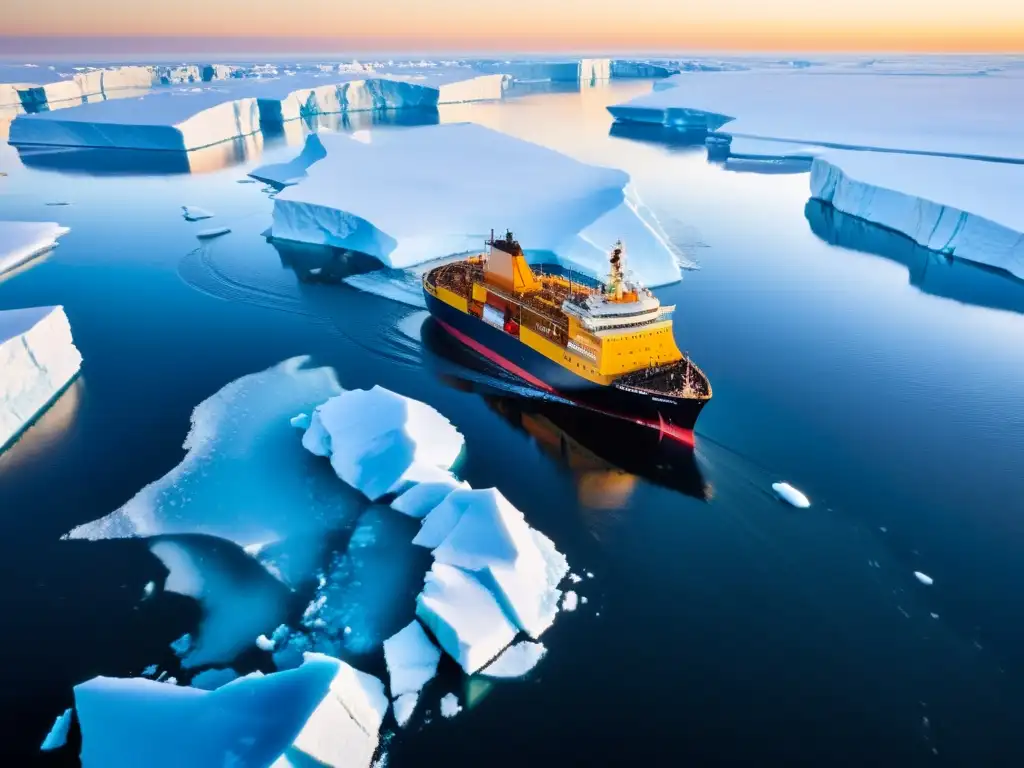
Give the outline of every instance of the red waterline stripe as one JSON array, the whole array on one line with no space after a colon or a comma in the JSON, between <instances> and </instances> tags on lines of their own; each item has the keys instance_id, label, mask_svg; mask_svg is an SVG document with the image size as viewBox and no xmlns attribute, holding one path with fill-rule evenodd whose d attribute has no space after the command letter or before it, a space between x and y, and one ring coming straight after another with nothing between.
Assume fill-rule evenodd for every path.
<instances>
[{"instance_id":1,"label":"red waterline stripe","mask_svg":"<svg viewBox=\"0 0 1024 768\"><path fill-rule=\"evenodd\" d=\"M692 430L681 428L666 422L659 414L659 421L655 422L639 418L602 410L569 398L545 382L521 368L497 353L469 337L442 320L435 318L452 336L485 358L542 390L570 400L577 406L608 416L618 418L657 430L661 436L667 436L690 447L694 447L694 436Z\"/></svg>"}]
</instances>

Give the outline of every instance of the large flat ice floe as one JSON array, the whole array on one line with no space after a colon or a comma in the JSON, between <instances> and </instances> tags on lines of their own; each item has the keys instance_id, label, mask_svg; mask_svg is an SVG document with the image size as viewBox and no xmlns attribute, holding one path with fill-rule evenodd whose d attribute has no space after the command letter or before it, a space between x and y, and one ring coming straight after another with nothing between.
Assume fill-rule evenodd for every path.
<instances>
[{"instance_id":1,"label":"large flat ice floe","mask_svg":"<svg viewBox=\"0 0 1024 768\"><path fill-rule=\"evenodd\" d=\"M378 745L380 727L388 705L381 682L341 661L317 654L307 654L301 667L264 676L257 673L230 682L211 692L139 678L126 679L97 677L75 687L75 706L82 733L82 768L179 768L185 766L249 766L256 768L318 765L334 768L369 768Z\"/></svg>"},{"instance_id":2,"label":"large flat ice floe","mask_svg":"<svg viewBox=\"0 0 1024 768\"><path fill-rule=\"evenodd\" d=\"M13 269L56 246L58 238L71 230L69 228L50 222L34 222L0 221L0 275Z\"/></svg>"},{"instance_id":3,"label":"large flat ice floe","mask_svg":"<svg viewBox=\"0 0 1024 768\"><path fill-rule=\"evenodd\" d=\"M137 97L96 102L70 109L17 116L11 126L9 142L16 145L43 145L50 146L185 151L197 149L255 133L260 127L257 100L251 97L234 98L230 93L216 90L184 90L176 89Z\"/></svg>"},{"instance_id":4,"label":"large flat ice floe","mask_svg":"<svg viewBox=\"0 0 1024 768\"><path fill-rule=\"evenodd\" d=\"M0 451L16 438L74 377L80 369L82 358L73 341L69 322L62 308L54 306L0 311Z\"/></svg>"},{"instance_id":5,"label":"large flat ice floe","mask_svg":"<svg viewBox=\"0 0 1024 768\"><path fill-rule=\"evenodd\" d=\"M278 239L333 246L368 254L390 267L405 268L452 254L478 251L492 228L511 227L533 261L556 261L598 278L605 275L608 249L618 236L624 239L636 277L650 285L663 285L680 279L679 263L665 241L639 213L639 202L626 194L630 176L621 171L584 164L559 153L474 124L456 123L399 131L373 131L370 141L356 141L346 136L322 134L307 140L321 145L323 156L310 163L304 178L275 197L271 235Z\"/></svg>"},{"instance_id":6,"label":"large flat ice floe","mask_svg":"<svg viewBox=\"0 0 1024 768\"><path fill-rule=\"evenodd\" d=\"M20 102L29 110L37 111L58 107L63 102L72 102L83 103L92 97L104 95L112 91L135 88L146 89L160 82L160 77L154 67L132 65L119 67L90 69L78 72L68 77L60 78L38 85L27 86L19 89ZM47 72L52 78L53 72Z\"/></svg>"},{"instance_id":7,"label":"large flat ice floe","mask_svg":"<svg viewBox=\"0 0 1024 768\"><path fill-rule=\"evenodd\" d=\"M677 127L721 132L725 135L845 148L869 148L962 156L1024 160L1024 142L1019 126L1024 118L1024 78L886 76L862 77L829 73L756 71L744 72L682 73L662 82L660 89L608 109L618 120L648 122Z\"/></svg>"},{"instance_id":8,"label":"large flat ice floe","mask_svg":"<svg viewBox=\"0 0 1024 768\"><path fill-rule=\"evenodd\" d=\"M929 156L829 150L813 161L810 180L812 197L829 203L838 210L906 235L922 246L948 255L1002 269L1024 280L1024 165L986 162Z\"/></svg>"},{"instance_id":9,"label":"large flat ice floe","mask_svg":"<svg viewBox=\"0 0 1024 768\"><path fill-rule=\"evenodd\" d=\"M337 476L373 501L392 493L401 493L422 480L435 479L438 470L448 470L454 463L463 448L463 437L447 419L428 405L376 386L370 390L352 390L341 393L316 408L302 439L303 446L316 455L329 457Z\"/></svg>"}]
</instances>

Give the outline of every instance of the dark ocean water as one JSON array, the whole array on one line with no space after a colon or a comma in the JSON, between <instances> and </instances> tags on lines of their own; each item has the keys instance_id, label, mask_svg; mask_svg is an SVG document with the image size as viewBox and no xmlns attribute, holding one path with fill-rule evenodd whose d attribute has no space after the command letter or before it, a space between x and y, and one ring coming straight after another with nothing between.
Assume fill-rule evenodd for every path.
<instances>
[{"instance_id":1,"label":"dark ocean water","mask_svg":"<svg viewBox=\"0 0 1024 768\"><path fill-rule=\"evenodd\" d=\"M654 135L612 136L605 106L650 88L641 82L441 109L440 120L473 120L597 163L624 168L683 256L699 266L658 296L677 305L676 337L713 381L715 397L700 419L693 455L537 399L482 370L416 315L414 281L378 274L367 281L400 302L337 282L347 269L323 253L278 249L262 238L273 205L260 184L238 184L252 166L297 154L300 133L232 149L194 173L122 163L109 157L20 159L10 146L0 152L0 218L59 221L72 229L53 253L0 283L0 308L63 303L84 361L81 377L0 461L0 595L5 627L0 644L0 697L5 765L76 764L74 749L44 758L35 750L77 683L97 674L128 675L173 656L166 645L198 622L196 604L170 594L140 605L143 584L164 572L139 542L60 542L67 530L112 511L179 462L193 407L230 381L299 354L335 368L344 387L382 385L438 407L467 438L460 474L475 487L495 485L564 551L575 571L595 574L579 586L588 603L560 618L544 639L550 652L529 680L486 686L465 682L463 714L399 733L390 743L389 766L623 765L994 766L1024 764L1024 502L1024 344L1024 285L1002 274L932 255L893 235L808 203L807 176L733 173L708 163L703 149ZM233 232L200 248L179 206L207 207ZM769 492L776 480L788 480L812 497L809 511L781 506ZM914 570L935 578L930 588L914 580ZM450 668L444 684L464 685Z\"/></svg>"}]
</instances>

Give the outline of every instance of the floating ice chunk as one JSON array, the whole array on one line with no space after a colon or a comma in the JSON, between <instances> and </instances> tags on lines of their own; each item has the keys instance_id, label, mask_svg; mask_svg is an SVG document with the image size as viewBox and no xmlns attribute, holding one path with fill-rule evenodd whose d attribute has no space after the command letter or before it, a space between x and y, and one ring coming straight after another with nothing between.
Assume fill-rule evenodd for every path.
<instances>
[{"instance_id":1,"label":"floating ice chunk","mask_svg":"<svg viewBox=\"0 0 1024 768\"><path fill-rule=\"evenodd\" d=\"M221 687L226 684L231 682L239 677L238 673L235 670L228 668L222 669L208 669L196 675L190 683L192 687L204 690L214 690Z\"/></svg>"},{"instance_id":2,"label":"floating ice chunk","mask_svg":"<svg viewBox=\"0 0 1024 768\"><path fill-rule=\"evenodd\" d=\"M191 428L184 444L187 453L180 464L138 493L118 511L70 531L68 539L96 539L188 533L201 533L232 541L242 547L258 547L261 560L277 551L289 574L299 578L311 573L324 545L324 532L353 521L366 501L328 472L314 472L307 452L297 449L294 432L288 421L296 413L308 410L342 390L332 369L306 367L308 358L292 358L268 370L236 379L194 409ZM246 638L249 643L261 629L257 628Z\"/></svg>"},{"instance_id":3,"label":"floating ice chunk","mask_svg":"<svg viewBox=\"0 0 1024 768\"><path fill-rule=\"evenodd\" d=\"M319 134L314 133L307 137L303 148L297 156L288 162L263 165L248 173L252 178L281 188L295 184L305 178L308 168L317 161L325 157L327 153Z\"/></svg>"},{"instance_id":4,"label":"floating ice chunk","mask_svg":"<svg viewBox=\"0 0 1024 768\"><path fill-rule=\"evenodd\" d=\"M180 657L187 654L192 645L192 639L190 634L186 633L170 644L171 649Z\"/></svg>"},{"instance_id":5,"label":"floating ice chunk","mask_svg":"<svg viewBox=\"0 0 1024 768\"><path fill-rule=\"evenodd\" d=\"M511 623L492 593L472 574L436 561L427 574L423 590L417 598L416 614L431 631L443 649L470 675L486 664L511 643L517 633L517 627Z\"/></svg>"},{"instance_id":6,"label":"floating ice chunk","mask_svg":"<svg viewBox=\"0 0 1024 768\"><path fill-rule=\"evenodd\" d=\"M144 601L150 599L153 595L156 587L155 582L151 581L146 583L143 590L143 595L142 600Z\"/></svg>"},{"instance_id":7,"label":"floating ice chunk","mask_svg":"<svg viewBox=\"0 0 1024 768\"><path fill-rule=\"evenodd\" d=\"M432 550L441 545L457 524L466 510L472 505L476 497L470 488L465 489L458 489L446 495L442 502L430 511L423 520L421 528L414 538L412 543Z\"/></svg>"},{"instance_id":8,"label":"floating ice chunk","mask_svg":"<svg viewBox=\"0 0 1024 768\"><path fill-rule=\"evenodd\" d=\"M534 668L548 651L542 643L527 641L522 641L511 646L504 651L492 662L481 670L480 674L494 678L518 678L524 676Z\"/></svg>"},{"instance_id":9,"label":"floating ice chunk","mask_svg":"<svg viewBox=\"0 0 1024 768\"><path fill-rule=\"evenodd\" d=\"M443 502L452 491L459 489L469 489L468 483L455 479L450 473L430 467L435 474L432 479L421 479L413 486L401 494L392 502L391 507L397 511L414 518L423 518L433 509Z\"/></svg>"},{"instance_id":10,"label":"floating ice chunk","mask_svg":"<svg viewBox=\"0 0 1024 768\"><path fill-rule=\"evenodd\" d=\"M70 324L62 308L57 306L0 311L0 452L12 442L54 399L78 373L82 359L72 339Z\"/></svg>"},{"instance_id":11,"label":"floating ice chunk","mask_svg":"<svg viewBox=\"0 0 1024 768\"><path fill-rule=\"evenodd\" d=\"M372 390L351 390L336 396L316 408L311 419L311 425L303 437L303 445L316 455L329 454L332 466L341 479L374 501L389 493L402 492L415 478L417 470L423 467L450 468L462 451L463 437L447 419L428 405L397 394L376 385Z\"/></svg>"},{"instance_id":12,"label":"floating ice chunk","mask_svg":"<svg viewBox=\"0 0 1024 768\"><path fill-rule=\"evenodd\" d=\"M384 654L390 678L391 697L418 692L434 677L442 652L431 642L418 621L414 620L397 634L384 641Z\"/></svg>"},{"instance_id":13,"label":"floating ice chunk","mask_svg":"<svg viewBox=\"0 0 1024 768\"><path fill-rule=\"evenodd\" d=\"M394 701L393 706L396 721L399 726L403 727L409 722L417 704L419 697L419 693L406 693L401 695Z\"/></svg>"},{"instance_id":14,"label":"floating ice chunk","mask_svg":"<svg viewBox=\"0 0 1024 768\"><path fill-rule=\"evenodd\" d=\"M158 667L156 664L152 664L144 668L141 674L147 677L151 677L157 673Z\"/></svg>"},{"instance_id":15,"label":"floating ice chunk","mask_svg":"<svg viewBox=\"0 0 1024 768\"><path fill-rule=\"evenodd\" d=\"M290 419L290 425L301 430L305 430L309 428L311 421L311 417L305 413L300 413Z\"/></svg>"},{"instance_id":16,"label":"floating ice chunk","mask_svg":"<svg viewBox=\"0 0 1024 768\"><path fill-rule=\"evenodd\" d=\"M569 573L568 578L571 583L576 584L581 583L583 578L574 573Z\"/></svg>"},{"instance_id":17,"label":"floating ice chunk","mask_svg":"<svg viewBox=\"0 0 1024 768\"><path fill-rule=\"evenodd\" d=\"M82 734L82 768L176 768L180 766L246 765L253 766L312 764L342 768L369 768L378 743L378 732L388 704L380 681L338 660L316 654L307 654L301 668L262 676L246 676L212 691L165 685L141 678L123 679L98 677L75 687L75 701Z\"/></svg>"},{"instance_id":18,"label":"floating ice chunk","mask_svg":"<svg viewBox=\"0 0 1024 768\"><path fill-rule=\"evenodd\" d=\"M275 648L275 642L262 633L256 638L255 644L258 649L267 652L272 652Z\"/></svg>"},{"instance_id":19,"label":"floating ice chunk","mask_svg":"<svg viewBox=\"0 0 1024 768\"><path fill-rule=\"evenodd\" d=\"M196 233L197 238L202 239L211 239L231 232L231 229L227 227L222 227L218 228L214 228L202 230Z\"/></svg>"},{"instance_id":20,"label":"floating ice chunk","mask_svg":"<svg viewBox=\"0 0 1024 768\"><path fill-rule=\"evenodd\" d=\"M831 204L835 209L901 233L928 249L1005 270L1024 280L1024 166L1013 163L994 163L955 158L830 150L813 161L810 179L812 197Z\"/></svg>"},{"instance_id":21,"label":"floating ice chunk","mask_svg":"<svg viewBox=\"0 0 1024 768\"><path fill-rule=\"evenodd\" d=\"M802 508L806 508L810 506L810 501L804 494L789 484L784 482L772 484L772 488L778 497L784 501L795 507Z\"/></svg>"},{"instance_id":22,"label":"floating ice chunk","mask_svg":"<svg viewBox=\"0 0 1024 768\"><path fill-rule=\"evenodd\" d=\"M933 612L931 613L930 614L931 618L935 619L939 619L940 618L939 614Z\"/></svg>"},{"instance_id":23,"label":"floating ice chunk","mask_svg":"<svg viewBox=\"0 0 1024 768\"><path fill-rule=\"evenodd\" d=\"M34 222L0 221L0 275L57 246L58 238L70 231L69 228L50 222Z\"/></svg>"},{"instance_id":24,"label":"floating ice chunk","mask_svg":"<svg viewBox=\"0 0 1024 768\"><path fill-rule=\"evenodd\" d=\"M40 746L40 751L50 751L58 749L65 745L70 727L72 718L73 709L69 708L57 717L51 729Z\"/></svg>"},{"instance_id":25,"label":"floating ice chunk","mask_svg":"<svg viewBox=\"0 0 1024 768\"><path fill-rule=\"evenodd\" d=\"M326 155L307 167L305 177L276 196L271 231L273 238L339 247L364 253L393 268L405 268L449 255L479 251L479 233L489 231L496 220L514 219L518 236L533 261L563 261L595 277L604 277L608 248L615 238L625 236L636 277L652 285L678 281L681 272L668 245L641 220L625 197L629 176L623 172L584 164L561 154L478 125L459 123L423 127L410 131L379 131L368 144L337 135L321 134L306 141L319 143ZM507 180L497 189L486 180L500 174ZM517 169L513 176L504 173L509 166ZM353 183L338 185L341 175Z\"/></svg>"},{"instance_id":26,"label":"floating ice chunk","mask_svg":"<svg viewBox=\"0 0 1024 768\"><path fill-rule=\"evenodd\" d=\"M202 208L195 206L182 206L183 214L184 218L188 221L197 221L212 218L214 214Z\"/></svg>"},{"instance_id":27,"label":"floating ice chunk","mask_svg":"<svg viewBox=\"0 0 1024 768\"><path fill-rule=\"evenodd\" d=\"M595 578L593 573L588 571L587 573L586 571L586 577L589 579Z\"/></svg>"},{"instance_id":28,"label":"floating ice chunk","mask_svg":"<svg viewBox=\"0 0 1024 768\"><path fill-rule=\"evenodd\" d=\"M920 582L925 585L932 585L934 582L933 578L921 572L915 571L914 574L915 578Z\"/></svg>"},{"instance_id":29,"label":"floating ice chunk","mask_svg":"<svg viewBox=\"0 0 1024 768\"><path fill-rule=\"evenodd\" d=\"M454 718L462 709L457 697L454 693L448 693L441 699L440 703L441 713L444 718Z\"/></svg>"},{"instance_id":30,"label":"floating ice chunk","mask_svg":"<svg viewBox=\"0 0 1024 768\"><path fill-rule=\"evenodd\" d=\"M562 610L568 612L572 612L576 610L578 606L578 595L574 591L570 590L565 592L562 603Z\"/></svg>"}]
</instances>

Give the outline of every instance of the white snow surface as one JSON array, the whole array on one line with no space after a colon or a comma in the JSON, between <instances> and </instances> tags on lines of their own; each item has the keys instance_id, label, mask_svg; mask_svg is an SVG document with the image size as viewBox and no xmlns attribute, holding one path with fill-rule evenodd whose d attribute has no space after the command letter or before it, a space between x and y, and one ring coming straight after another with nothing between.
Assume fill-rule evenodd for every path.
<instances>
[{"instance_id":1,"label":"white snow surface","mask_svg":"<svg viewBox=\"0 0 1024 768\"><path fill-rule=\"evenodd\" d=\"M409 722L417 704L419 697L419 693L407 693L397 697L393 703L393 708L396 721L399 726L403 727Z\"/></svg>"},{"instance_id":2,"label":"white snow surface","mask_svg":"<svg viewBox=\"0 0 1024 768\"><path fill-rule=\"evenodd\" d=\"M435 675L442 652L431 641L418 621L414 620L396 634L384 641L383 648L390 679L390 691L393 698L406 694L419 692Z\"/></svg>"},{"instance_id":3,"label":"white snow surface","mask_svg":"<svg viewBox=\"0 0 1024 768\"><path fill-rule=\"evenodd\" d=\"M193 150L256 133L260 128L258 107L256 98L234 98L227 92L206 89L184 91L176 89L137 97L102 101L68 109L20 115L11 124L9 140L10 144L179 151Z\"/></svg>"},{"instance_id":4,"label":"white snow surface","mask_svg":"<svg viewBox=\"0 0 1024 768\"><path fill-rule=\"evenodd\" d=\"M459 489L468 489L469 485L463 481L458 480L448 472L437 470L436 476L432 477L428 475L420 479L418 483L402 493L391 504L392 509L417 519L422 519L433 509L443 502L452 491Z\"/></svg>"},{"instance_id":5,"label":"white snow surface","mask_svg":"<svg viewBox=\"0 0 1024 768\"><path fill-rule=\"evenodd\" d=\"M52 751L64 746L66 742L72 719L73 709L69 708L56 718L54 723L40 747L40 751Z\"/></svg>"},{"instance_id":6,"label":"white snow surface","mask_svg":"<svg viewBox=\"0 0 1024 768\"><path fill-rule=\"evenodd\" d=\"M784 482L772 483L772 489L779 498L793 506L799 508L807 508L811 505L809 499L800 491L788 483Z\"/></svg>"},{"instance_id":7,"label":"white snow surface","mask_svg":"<svg viewBox=\"0 0 1024 768\"><path fill-rule=\"evenodd\" d=\"M62 307L52 306L0 311L0 451L4 448L31 423L34 419L74 377L80 369L82 358L73 341L70 325Z\"/></svg>"},{"instance_id":8,"label":"white snow surface","mask_svg":"<svg viewBox=\"0 0 1024 768\"><path fill-rule=\"evenodd\" d=\"M838 210L904 234L926 248L960 258L1003 269L1024 280L1024 165L973 161L946 157L830 150L813 161L810 180L812 197L828 202Z\"/></svg>"},{"instance_id":9,"label":"white snow surface","mask_svg":"<svg viewBox=\"0 0 1024 768\"><path fill-rule=\"evenodd\" d=\"M56 246L58 238L71 230L69 228L50 222L0 221L0 275L21 265L36 256Z\"/></svg>"},{"instance_id":10,"label":"white snow surface","mask_svg":"<svg viewBox=\"0 0 1024 768\"><path fill-rule=\"evenodd\" d=\"M753 71L683 73L663 81L661 89L608 109L618 119L718 130L727 135L845 148L867 148L976 157L1024 160L1024 136L1019 128L1024 116L1024 77L927 77L904 75L861 77L822 72Z\"/></svg>"},{"instance_id":11,"label":"white snow surface","mask_svg":"<svg viewBox=\"0 0 1024 768\"><path fill-rule=\"evenodd\" d=\"M343 392L320 405L313 412L310 425L302 437L302 445L317 456L330 456L331 465L338 477L374 501L389 493L400 493L415 484L420 476L429 479L432 469L446 470L452 466L462 450L464 438L442 414L425 404L376 386L370 390L352 390Z\"/></svg>"},{"instance_id":12,"label":"white snow surface","mask_svg":"<svg viewBox=\"0 0 1024 768\"><path fill-rule=\"evenodd\" d=\"M375 131L369 144L343 135L321 134L306 141L321 146L303 149L306 159L257 175L297 182L276 196L271 231L274 238L346 248L368 254L390 267L404 268L453 254L479 252L488 232L508 221L532 261L558 261L597 278L605 274L608 248L620 236L626 243L636 277L652 286L678 281L679 265L664 239L641 219L625 192L630 177L622 171L585 164L549 149L474 124L452 123L399 131ZM322 150L325 156L301 167Z\"/></svg>"},{"instance_id":13,"label":"white snow surface","mask_svg":"<svg viewBox=\"0 0 1024 768\"><path fill-rule=\"evenodd\" d=\"M440 700L440 707L442 716L446 718L454 718L462 709L457 697L454 693L448 693Z\"/></svg>"},{"instance_id":14,"label":"white snow surface","mask_svg":"<svg viewBox=\"0 0 1024 768\"><path fill-rule=\"evenodd\" d=\"M533 669L545 655L547 651L546 647L541 643L524 640L509 647L491 663L482 669L480 673L486 677L507 679L523 677Z\"/></svg>"},{"instance_id":15,"label":"white snow surface","mask_svg":"<svg viewBox=\"0 0 1024 768\"><path fill-rule=\"evenodd\" d=\"M82 734L82 768L177 768L181 766L296 766L314 764L339 768L369 768L378 743L380 725L388 706L381 682L338 660L317 654L307 654L300 668L261 676L246 676L212 691L166 685L143 678L124 679L97 677L75 687L75 703Z\"/></svg>"}]
</instances>

